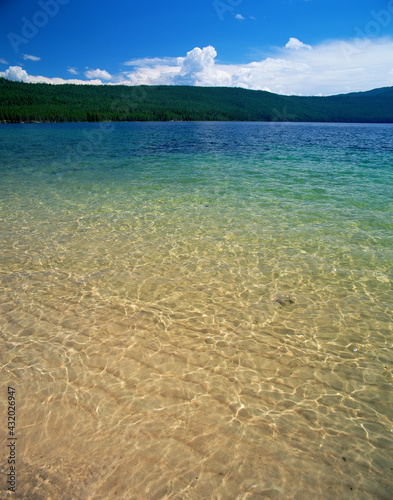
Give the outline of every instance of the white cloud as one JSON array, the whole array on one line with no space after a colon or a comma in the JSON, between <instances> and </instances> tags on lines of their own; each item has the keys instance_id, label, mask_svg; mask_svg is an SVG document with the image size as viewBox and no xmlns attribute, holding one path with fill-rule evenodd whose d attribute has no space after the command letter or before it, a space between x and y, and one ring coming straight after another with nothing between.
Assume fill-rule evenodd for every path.
<instances>
[{"instance_id":1,"label":"white cloud","mask_svg":"<svg viewBox=\"0 0 393 500\"><path fill-rule=\"evenodd\" d=\"M236 14L235 17L237 20L241 20L242 21L246 19L240 14Z\"/></svg>"},{"instance_id":2,"label":"white cloud","mask_svg":"<svg viewBox=\"0 0 393 500\"><path fill-rule=\"evenodd\" d=\"M1 58L0 59L0 64L8 64L7 61Z\"/></svg>"},{"instance_id":3,"label":"white cloud","mask_svg":"<svg viewBox=\"0 0 393 500\"><path fill-rule=\"evenodd\" d=\"M170 85L174 84L174 79L178 74L180 70L180 65L177 63L173 65L167 64L163 61L151 65L149 64L143 65L141 62L135 70L128 72L124 72L122 76L118 81L119 84L130 85Z\"/></svg>"},{"instance_id":4,"label":"white cloud","mask_svg":"<svg viewBox=\"0 0 393 500\"><path fill-rule=\"evenodd\" d=\"M295 38L291 38L284 48L277 49L275 56L245 64L221 64L215 60L217 55L215 47L196 48L189 52L185 58L160 59L138 60L136 69L125 74L125 83L152 85L182 84L204 86L236 86L250 89L265 90L288 95L328 95L356 91L362 91L374 88L393 85L393 79L389 73L393 66L393 42L390 38L380 39L370 39L366 43L355 40L345 42L337 40L330 41L313 46L307 45Z\"/></svg>"},{"instance_id":5,"label":"white cloud","mask_svg":"<svg viewBox=\"0 0 393 500\"><path fill-rule=\"evenodd\" d=\"M18 66L10 66L6 71L2 72L0 72L0 76L9 80L14 81L20 81L28 83L29 81L29 76L25 70Z\"/></svg>"},{"instance_id":6,"label":"white cloud","mask_svg":"<svg viewBox=\"0 0 393 500\"><path fill-rule=\"evenodd\" d=\"M112 79L112 75L110 75L107 71L98 69L92 70L93 69L89 69L84 73L86 77L86 78L91 79L110 80Z\"/></svg>"},{"instance_id":7,"label":"white cloud","mask_svg":"<svg viewBox=\"0 0 393 500\"><path fill-rule=\"evenodd\" d=\"M213 46L208 46L201 49L197 47L187 53L186 57L183 59L178 77L176 82L185 84L196 85L199 80L206 80L212 72L215 63L214 60L217 55L216 51Z\"/></svg>"},{"instance_id":8,"label":"white cloud","mask_svg":"<svg viewBox=\"0 0 393 500\"><path fill-rule=\"evenodd\" d=\"M285 48L296 50L304 49L311 50L312 50L312 47L309 45L303 43L296 38L291 37L288 42L285 46Z\"/></svg>"},{"instance_id":9,"label":"white cloud","mask_svg":"<svg viewBox=\"0 0 393 500\"><path fill-rule=\"evenodd\" d=\"M131 60L124 64L135 67L133 71L124 73L124 78L116 83L138 85L202 85L206 86L225 85L231 85L230 75L216 67L214 59L217 55L215 48L211 46L207 46L202 49L197 47L187 53L186 57L166 58L151 58Z\"/></svg>"},{"instance_id":10,"label":"white cloud","mask_svg":"<svg viewBox=\"0 0 393 500\"><path fill-rule=\"evenodd\" d=\"M36 62L41 60L41 58L36 56L25 54L23 54L23 59L26 60L30 60Z\"/></svg>"},{"instance_id":11,"label":"white cloud","mask_svg":"<svg viewBox=\"0 0 393 500\"><path fill-rule=\"evenodd\" d=\"M0 76L10 79L30 82L96 84L151 85L183 85L240 87L249 89L264 90L287 95L328 95L367 90L380 87L393 85L393 40L389 38L343 41L328 41L311 47L292 37L284 47L276 49L275 54L270 57L245 64L223 64L217 61L217 52L211 45L203 48L196 47L187 53L185 57L177 57L134 59L123 64L130 69L114 76L103 70L87 70L84 75L90 80L64 80L60 78L47 78L43 76L31 76L19 66L11 66L5 72L0 72ZM67 70L73 74L74 67Z\"/></svg>"},{"instance_id":12,"label":"white cloud","mask_svg":"<svg viewBox=\"0 0 393 500\"><path fill-rule=\"evenodd\" d=\"M78 73L77 69L72 67L68 67L67 70L70 74L72 74L77 75Z\"/></svg>"},{"instance_id":13,"label":"white cloud","mask_svg":"<svg viewBox=\"0 0 393 500\"><path fill-rule=\"evenodd\" d=\"M73 79L65 80L61 78L49 78L42 76L34 76L30 75L24 70L19 66L10 66L6 71L0 72L0 76L9 80L16 81L21 81L27 83L40 83L63 84L69 83L74 84L91 84L98 85L102 84L102 81L97 79L95 80L81 80Z\"/></svg>"}]
</instances>

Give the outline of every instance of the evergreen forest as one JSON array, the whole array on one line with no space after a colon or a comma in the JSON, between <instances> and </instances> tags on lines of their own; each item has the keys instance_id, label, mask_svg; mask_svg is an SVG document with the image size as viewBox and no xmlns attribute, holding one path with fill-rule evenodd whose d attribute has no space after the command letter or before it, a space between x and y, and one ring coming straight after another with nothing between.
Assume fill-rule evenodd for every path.
<instances>
[{"instance_id":1,"label":"evergreen forest","mask_svg":"<svg viewBox=\"0 0 393 500\"><path fill-rule=\"evenodd\" d=\"M160 86L82 85L68 84L56 85L41 83L26 83L11 81L0 77L0 122L7 123L36 122L86 122L109 121L265 121L393 123L393 87L377 89L371 91L323 97L284 96L268 92L225 87Z\"/></svg>"}]
</instances>

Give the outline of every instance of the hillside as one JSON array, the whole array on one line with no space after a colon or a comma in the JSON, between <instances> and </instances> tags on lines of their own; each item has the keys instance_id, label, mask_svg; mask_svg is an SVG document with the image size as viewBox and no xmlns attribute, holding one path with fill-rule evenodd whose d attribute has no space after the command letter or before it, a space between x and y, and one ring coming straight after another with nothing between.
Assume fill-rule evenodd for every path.
<instances>
[{"instance_id":1,"label":"hillside","mask_svg":"<svg viewBox=\"0 0 393 500\"><path fill-rule=\"evenodd\" d=\"M267 92L224 87L154 86L133 87L104 85L100 86L65 84L67 85L31 84L11 81L0 78L0 122L18 123L23 122L145 121L165 121L172 120L195 121L287 121L310 122L352 122L393 123L393 87L378 89L367 92L355 93L325 97L308 97L284 96Z\"/></svg>"}]
</instances>

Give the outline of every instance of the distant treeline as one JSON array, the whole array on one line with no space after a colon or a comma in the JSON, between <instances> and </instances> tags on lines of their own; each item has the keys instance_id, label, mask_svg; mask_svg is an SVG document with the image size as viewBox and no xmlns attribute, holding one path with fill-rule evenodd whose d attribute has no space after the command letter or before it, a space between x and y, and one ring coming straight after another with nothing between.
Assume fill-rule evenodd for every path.
<instances>
[{"instance_id":1,"label":"distant treeline","mask_svg":"<svg viewBox=\"0 0 393 500\"><path fill-rule=\"evenodd\" d=\"M325 97L310 97L284 96L268 92L224 87L154 86L76 85L72 84L55 85L49 84L32 84L10 81L0 77L0 122L14 123L27 122L81 122L112 121L284 121L311 122L346 122L393 123L393 87L377 89L372 91Z\"/></svg>"}]
</instances>

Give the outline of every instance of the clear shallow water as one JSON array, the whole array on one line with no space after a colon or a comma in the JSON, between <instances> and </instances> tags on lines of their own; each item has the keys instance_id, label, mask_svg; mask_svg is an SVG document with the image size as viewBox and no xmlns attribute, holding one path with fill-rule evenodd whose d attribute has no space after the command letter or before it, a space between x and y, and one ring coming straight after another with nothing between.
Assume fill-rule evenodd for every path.
<instances>
[{"instance_id":1,"label":"clear shallow water","mask_svg":"<svg viewBox=\"0 0 393 500\"><path fill-rule=\"evenodd\" d=\"M138 124L89 124L1 126L0 131L1 166L0 285L1 378L5 396L8 382L17 388L17 498L240 498L392 498L393 488L392 306L393 302L393 127L388 125L349 125L225 123L142 123ZM5 489L4 461L1 487Z\"/></svg>"}]
</instances>

